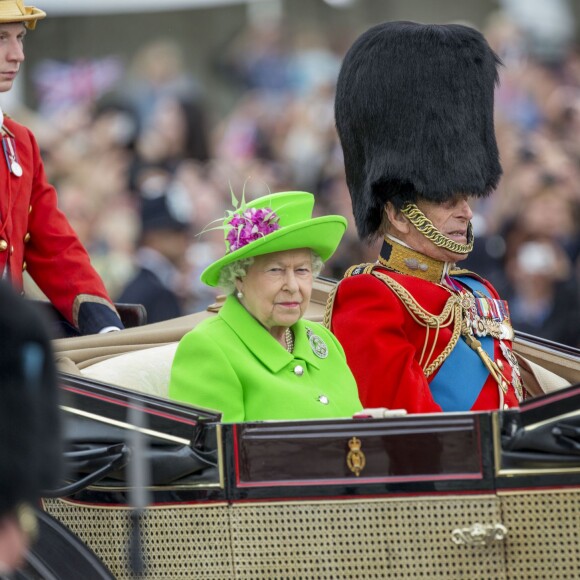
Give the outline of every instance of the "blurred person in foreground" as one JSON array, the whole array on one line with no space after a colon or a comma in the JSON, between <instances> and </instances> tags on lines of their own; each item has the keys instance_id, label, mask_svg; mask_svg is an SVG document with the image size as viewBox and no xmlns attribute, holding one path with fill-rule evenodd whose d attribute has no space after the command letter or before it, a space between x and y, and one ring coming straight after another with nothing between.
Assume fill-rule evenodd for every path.
<instances>
[{"instance_id":1,"label":"blurred person in foreground","mask_svg":"<svg viewBox=\"0 0 580 580\"><path fill-rule=\"evenodd\" d=\"M217 316L205 320L184 336L178 346L172 367L169 389L170 397L203 407L219 410L225 422L330 418L349 417L361 410L355 381L347 365L343 350L334 336L320 324L302 319L310 302L313 281L322 268L322 262L333 254L346 228L346 220L340 216L311 217L315 198L306 192L285 192L262 197L240 207L225 219L226 254L203 271L201 278L206 285L223 287L229 295Z\"/></svg>"},{"instance_id":2,"label":"blurred person in foreground","mask_svg":"<svg viewBox=\"0 0 580 580\"><path fill-rule=\"evenodd\" d=\"M359 237L364 240L384 239L377 262L351 267L329 300L330 328L342 344L357 383L362 404L366 407L404 408L410 413L480 410L517 407L525 395L520 370L512 349L513 332L508 307L489 282L468 271L459 269L455 264L468 256L473 245L471 198L488 196L500 180L501 172L493 125L494 90L498 77L498 59L478 30L459 25L426 25L409 22L388 22L373 27L360 36L346 54L338 80L335 109L337 127L345 159L346 176Z\"/></svg>"},{"instance_id":3,"label":"blurred person in foreground","mask_svg":"<svg viewBox=\"0 0 580 580\"><path fill-rule=\"evenodd\" d=\"M90 334L124 327L100 277L92 266L88 255L63 213L57 208L57 192L47 181L37 142L29 130L4 114L0 114L0 129L4 154L0 164L0 222L0 269L2 278L10 281L19 291L23 288L23 272L27 270L35 282L65 319L81 334ZM38 20L46 16L43 11L16 0L0 0L0 93L11 89L24 59L24 39L28 29L34 29Z\"/></svg>"},{"instance_id":4,"label":"blurred person in foreground","mask_svg":"<svg viewBox=\"0 0 580 580\"><path fill-rule=\"evenodd\" d=\"M54 488L60 481L62 469L62 453L57 398L57 375L47 330L43 320L33 305L17 295L9 285L0 280L0 510L0 576L12 572L23 563L27 548L34 539L35 520L31 505L38 501L42 490Z\"/></svg>"},{"instance_id":5,"label":"blurred person in foreground","mask_svg":"<svg viewBox=\"0 0 580 580\"><path fill-rule=\"evenodd\" d=\"M182 279L184 275L182 269L190 242L190 222L182 218L183 214L172 202L174 197L171 190L154 197L142 197L140 201L141 229L140 237L135 257L137 271L124 288L118 298L118 302L125 303L141 304L146 307L148 324L174 318L185 314L184 299L181 294Z\"/></svg>"}]
</instances>

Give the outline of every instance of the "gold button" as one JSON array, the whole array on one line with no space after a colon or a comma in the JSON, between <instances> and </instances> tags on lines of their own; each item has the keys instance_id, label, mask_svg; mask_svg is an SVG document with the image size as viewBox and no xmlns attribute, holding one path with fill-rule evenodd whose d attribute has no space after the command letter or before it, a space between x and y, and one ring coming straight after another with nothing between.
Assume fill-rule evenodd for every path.
<instances>
[{"instance_id":1,"label":"gold button","mask_svg":"<svg viewBox=\"0 0 580 580\"><path fill-rule=\"evenodd\" d=\"M24 237L24 243L28 243L30 239L30 237L31 237L29 232L27 232Z\"/></svg>"},{"instance_id":2,"label":"gold button","mask_svg":"<svg viewBox=\"0 0 580 580\"><path fill-rule=\"evenodd\" d=\"M27 268L27 263L25 262L23 262L22 269L24 272Z\"/></svg>"},{"instance_id":3,"label":"gold button","mask_svg":"<svg viewBox=\"0 0 580 580\"><path fill-rule=\"evenodd\" d=\"M8 242L7 244L6 240L1 239L3 240L0 240L0 251L6 251L8 247Z\"/></svg>"},{"instance_id":4,"label":"gold button","mask_svg":"<svg viewBox=\"0 0 580 580\"><path fill-rule=\"evenodd\" d=\"M32 211L32 205L29 205L28 213L30 214Z\"/></svg>"}]
</instances>

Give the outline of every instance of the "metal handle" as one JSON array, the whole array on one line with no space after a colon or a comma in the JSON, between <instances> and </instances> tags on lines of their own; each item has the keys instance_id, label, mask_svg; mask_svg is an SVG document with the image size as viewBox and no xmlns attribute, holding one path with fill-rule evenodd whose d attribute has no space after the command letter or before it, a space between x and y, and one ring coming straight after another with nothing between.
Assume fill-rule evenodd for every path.
<instances>
[{"instance_id":1,"label":"metal handle","mask_svg":"<svg viewBox=\"0 0 580 580\"><path fill-rule=\"evenodd\" d=\"M479 523L475 523L471 527L460 529L458 528L452 531L451 538L454 543L458 545L483 546L487 546L496 541L500 541L504 540L508 532L506 527L501 524L484 525Z\"/></svg>"}]
</instances>

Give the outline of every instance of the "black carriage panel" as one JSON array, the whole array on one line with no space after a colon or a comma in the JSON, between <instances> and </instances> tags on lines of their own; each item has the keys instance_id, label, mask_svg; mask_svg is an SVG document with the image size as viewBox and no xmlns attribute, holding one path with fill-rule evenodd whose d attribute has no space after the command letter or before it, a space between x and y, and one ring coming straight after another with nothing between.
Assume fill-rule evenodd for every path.
<instances>
[{"instance_id":1,"label":"black carriage panel","mask_svg":"<svg viewBox=\"0 0 580 580\"><path fill-rule=\"evenodd\" d=\"M398 493L472 491L490 490L493 486L493 464L490 440L490 414L412 415L398 418L359 420L235 424L227 430L226 447L230 450L228 464L234 466L230 475L231 495L232 499L323 496L342 494L351 496L379 493Z\"/></svg>"},{"instance_id":2,"label":"black carriage panel","mask_svg":"<svg viewBox=\"0 0 580 580\"><path fill-rule=\"evenodd\" d=\"M220 435L217 421L219 415L147 395L65 374L61 376L64 443L67 472L66 480L59 489L47 490L45 497L65 497L79 501L124 505L128 503L128 490L136 484L130 481L131 463L135 458L133 446L135 435L141 438L139 460L145 468L146 480L142 483L153 493L152 501L178 501L182 498L174 495L173 490L194 490L194 498L198 491L201 499L224 498ZM132 413L140 413L140 425L135 425Z\"/></svg>"}]
</instances>

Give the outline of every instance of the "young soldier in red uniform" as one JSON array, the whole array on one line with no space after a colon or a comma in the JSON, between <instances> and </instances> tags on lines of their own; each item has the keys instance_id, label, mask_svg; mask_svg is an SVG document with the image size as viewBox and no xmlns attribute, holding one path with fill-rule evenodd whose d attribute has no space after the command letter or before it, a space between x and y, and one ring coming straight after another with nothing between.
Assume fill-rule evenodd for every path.
<instances>
[{"instance_id":1,"label":"young soldier in red uniform","mask_svg":"<svg viewBox=\"0 0 580 580\"><path fill-rule=\"evenodd\" d=\"M339 75L335 107L336 122L345 158L346 175L359 237L368 241L381 235L384 239L378 262L350 268L328 304L330 327L344 347L349 364L358 383L360 398L365 407L403 408L412 413L498 409L517 406L524 393L518 365L510 345L513 335L507 304L501 300L492 286L474 273L458 269L456 263L466 258L473 246L469 198L489 195L502 176L493 126L493 106L498 60L479 31L461 25L425 25L408 22L388 22L371 28L355 41L345 58Z\"/></svg>"},{"instance_id":2,"label":"young soldier in red uniform","mask_svg":"<svg viewBox=\"0 0 580 580\"><path fill-rule=\"evenodd\" d=\"M63 213L57 208L57 192L47 181L36 140L30 131L5 115L0 115L0 129L3 153L0 160L0 273L2 278L9 279L15 288L22 291L23 271L27 271L58 310L81 334L90 334L123 326L100 277L91 265L89 257ZM0 0L0 92L10 91L24 59L23 44L27 29L34 29L37 20L45 17L45 13L18 0Z\"/></svg>"}]
</instances>

